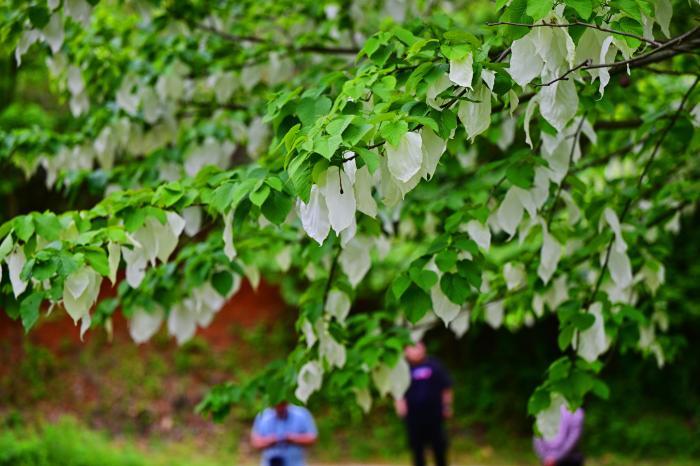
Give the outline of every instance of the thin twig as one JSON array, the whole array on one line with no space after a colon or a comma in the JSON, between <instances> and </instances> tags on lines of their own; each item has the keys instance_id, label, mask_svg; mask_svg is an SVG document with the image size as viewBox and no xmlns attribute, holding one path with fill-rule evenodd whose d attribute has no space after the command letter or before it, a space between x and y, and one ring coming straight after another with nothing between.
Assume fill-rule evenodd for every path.
<instances>
[{"instance_id":1,"label":"thin twig","mask_svg":"<svg viewBox=\"0 0 700 466\"><path fill-rule=\"evenodd\" d=\"M630 37L655 46L662 45L658 42L641 36L626 32L611 29L579 21L568 23L542 23L532 24L513 22L502 21L498 22L491 22L487 23L487 26L507 25L531 28L544 27L559 27L561 28L573 26L580 26L622 36Z\"/></svg>"},{"instance_id":2,"label":"thin twig","mask_svg":"<svg viewBox=\"0 0 700 466\"><path fill-rule=\"evenodd\" d=\"M564 181L568 176L573 162L573 158L586 116L588 112L584 112L579 122L575 132L568 160L567 171L559 184L552 204L549 209L547 216L547 227L549 228L554 215L556 205L563 189Z\"/></svg>"},{"instance_id":3,"label":"thin twig","mask_svg":"<svg viewBox=\"0 0 700 466\"><path fill-rule=\"evenodd\" d=\"M694 89L700 80L698 76L683 97L679 106L668 125L664 129L660 135L648 160L644 167L642 172L637 182L636 191L640 188L654 161L663 141L677 121L681 113L686 102ZM613 236L609 242L607 247L603 264L601 268L601 272L598 277L594 288L584 304L583 308L587 309L592 302L599 290L609 262L611 250L615 239ZM632 204L632 198L628 198L619 217L620 225L623 222Z\"/></svg>"},{"instance_id":4,"label":"thin twig","mask_svg":"<svg viewBox=\"0 0 700 466\"><path fill-rule=\"evenodd\" d=\"M316 45L296 46L292 44L280 44L269 41L265 39L253 36L242 36L231 34L209 26L198 24L194 26L199 29L216 35L225 40L232 42L247 42L265 44L274 47L279 47L291 51L316 53L325 54L343 54L356 55L360 50L356 48L336 47L329 47L321 45Z\"/></svg>"},{"instance_id":5,"label":"thin twig","mask_svg":"<svg viewBox=\"0 0 700 466\"><path fill-rule=\"evenodd\" d=\"M575 67L570 69L565 73L561 76L550 81L546 83L539 84L535 84L535 87L544 87L549 86L559 81L568 80L568 75L582 68L591 64L591 59L587 59Z\"/></svg>"}]
</instances>

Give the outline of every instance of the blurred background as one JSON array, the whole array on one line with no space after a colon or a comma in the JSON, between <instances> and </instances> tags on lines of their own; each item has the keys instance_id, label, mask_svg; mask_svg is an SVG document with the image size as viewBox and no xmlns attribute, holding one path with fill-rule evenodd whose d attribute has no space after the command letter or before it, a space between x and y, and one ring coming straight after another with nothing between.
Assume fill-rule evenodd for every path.
<instances>
[{"instance_id":1,"label":"blurred background","mask_svg":"<svg viewBox=\"0 0 700 466\"><path fill-rule=\"evenodd\" d=\"M0 466L82 465L211 465L256 464L257 460L246 441L257 406L237 406L222 423L215 423L194 412L197 405L213 384L242 380L271 361L285 356L294 343L295 310L287 308L279 293L281 283L262 283L256 292L247 284L217 316L214 324L180 348L162 331L148 344L137 346L130 340L124 320L115 320L112 339L102 330L89 331L84 342L79 342L78 331L64 314L42 318L38 327L26 336L20 324L0 312ZM677 340L677 352L666 366L658 368L655 360L611 351L603 374L611 390L610 400L589 399L582 449L591 457L590 464L700 464L700 262L700 215L686 219L671 262L666 267L669 293L670 332ZM515 334L483 327L473 328L459 341L451 333L436 328L425 336L430 352L442 360L455 379L455 415L450 424L454 464L537 464L531 446L532 419L526 416L527 399L551 361L557 357L557 323L553 317ZM320 443L311 450L312 463L408 464L403 428L387 399L364 416L352 400L327 398L322 394L312 397L310 407L319 425ZM61 131L70 121L67 105L53 97L44 63L27 54L21 73L15 68L11 47L0 43L0 130L35 127ZM34 209L59 208L67 198L79 206L92 204L90 185L101 186L98 173L81 185L81 192L66 192L60 196L48 191L40 175L27 180L18 168L0 160L0 222Z\"/></svg>"}]
</instances>

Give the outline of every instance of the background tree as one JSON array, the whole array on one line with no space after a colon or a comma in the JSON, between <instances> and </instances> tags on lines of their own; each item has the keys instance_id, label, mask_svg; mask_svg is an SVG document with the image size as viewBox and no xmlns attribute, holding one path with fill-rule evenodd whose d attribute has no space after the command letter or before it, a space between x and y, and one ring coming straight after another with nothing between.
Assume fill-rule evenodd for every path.
<instances>
[{"instance_id":1,"label":"background tree","mask_svg":"<svg viewBox=\"0 0 700 466\"><path fill-rule=\"evenodd\" d=\"M1 136L5 222L0 228L1 306L30 330L44 307L64 309L83 332L102 324L109 330L113 312L125 313L135 342L146 341L162 324L181 343L215 320L215 313L246 277L254 286L262 277L281 281L285 298L298 309L299 344L283 363L271 366L246 385L216 387L200 408L219 417L235 402L262 394L270 402L293 394L303 402L320 387L354 397L367 410L376 394L400 396L409 379L400 351L407 339L438 323L463 336L471 324L518 329L552 313L558 319L560 358L553 362L528 404L541 432L551 434L561 403L577 408L590 391L605 398L609 389L598 376L606 353L632 350L655 357L661 366L675 352L674 340L663 335L668 327L663 265L680 226L680 215L695 208L698 196L698 28L696 3L640 0L614 2L517 0L487 4L380 1L334 2L181 1L97 2L66 0L30 3L12 1L2 10L4 43L15 45L15 64L38 66L43 56L58 98L67 102L73 117L59 122L22 121ZM96 302L105 278L118 288L115 297ZM3 88L14 88L13 70Z\"/></svg>"}]
</instances>

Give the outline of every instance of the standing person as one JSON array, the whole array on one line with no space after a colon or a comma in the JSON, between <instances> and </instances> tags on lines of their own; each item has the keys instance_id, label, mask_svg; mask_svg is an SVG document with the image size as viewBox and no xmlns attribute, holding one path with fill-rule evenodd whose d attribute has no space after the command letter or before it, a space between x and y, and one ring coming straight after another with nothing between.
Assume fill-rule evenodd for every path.
<instances>
[{"instance_id":1,"label":"standing person","mask_svg":"<svg viewBox=\"0 0 700 466\"><path fill-rule=\"evenodd\" d=\"M425 446L429 445L433 451L436 466L447 466L447 438L444 420L452 416L452 404L453 396L451 379L438 361L428 356L424 343L420 341L405 348L405 357L410 366L411 383L403 398L396 401L397 414L405 420L414 466L426 466Z\"/></svg>"},{"instance_id":2,"label":"standing person","mask_svg":"<svg viewBox=\"0 0 700 466\"><path fill-rule=\"evenodd\" d=\"M305 466L305 448L314 444L317 439L317 430L312 416L306 408L290 404L282 401L273 408L267 408L256 416L251 434L251 443L254 448L262 451L261 466Z\"/></svg>"},{"instance_id":3,"label":"standing person","mask_svg":"<svg viewBox=\"0 0 700 466\"><path fill-rule=\"evenodd\" d=\"M573 412L569 411L563 404L561 407L561 416L557 435L550 439L540 438L534 438L534 448L542 464L546 466L583 466L584 462L584 458L579 449L579 444L583 429L584 417L584 411L580 408Z\"/></svg>"}]
</instances>

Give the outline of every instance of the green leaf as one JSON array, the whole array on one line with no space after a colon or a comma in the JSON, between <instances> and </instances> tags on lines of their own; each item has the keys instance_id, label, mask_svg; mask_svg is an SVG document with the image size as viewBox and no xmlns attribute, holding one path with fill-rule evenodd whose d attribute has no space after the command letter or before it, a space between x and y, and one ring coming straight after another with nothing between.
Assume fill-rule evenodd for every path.
<instances>
[{"instance_id":1,"label":"green leaf","mask_svg":"<svg viewBox=\"0 0 700 466\"><path fill-rule=\"evenodd\" d=\"M462 304L467 300L471 293L471 290L468 281L463 277L455 273L445 273L440 280L440 288L449 299L456 304Z\"/></svg>"},{"instance_id":2,"label":"green leaf","mask_svg":"<svg viewBox=\"0 0 700 466\"><path fill-rule=\"evenodd\" d=\"M523 163L516 163L509 166L506 171L506 178L514 185L524 189L531 189L534 177L534 168L531 164Z\"/></svg>"},{"instance_id":3,"label":"green leaf","mask_svg":"<svg viewBox=\"0 0 700 466\"><path fill-rule=\"evenodd\" d=\"M233 284L233 277L231 273L227 271L220 271L213 274L211 280L212 285L214 288L221 296L226 297L232 288Z\"/></svg>"},{"instance_id":4,"label":"green leaf","mask_svg":"<svg viewBox=\"0 0 700 466\"><path fill-rule=\"evenodd\" d=\"M482 281L482 275L480 269L475 262L467 260L460 260L457 265L459 274L466 279L469 284L476 289L480 289Z\"/></svg>"},{"instance_id":5,"label":"green leaf","mask_svg":"<svg viewBox=\"0 0 700 466\"><path fill-rule=\"evenodd\" d=\"M457 261L457 252L451 249L445 249L435 256L435 262L438 267L442 272L446 272L452 269L456 265Z\"/></svg>"},{"instance_id":6,"label":"green leaf","mask_svg":"<svg viewBox=\"0 0 700 466\"><path fill-rule=\"evenodd\" d=\"M592 13L593 9L592 0L565 0L565 4L570 7L584 20L588 20Z\"/></svg>"},{"instance_id":7,"label":"green leaf","mask_svg":"<svg viewBox=\"0 0 700 466\"><path fill-rule=\"evenodd\" d=\"M311 126L319 117L327 114L331 108L332 104L331 100L324 96L317 98L302 98L297 105L296 112L300 120L304 126Z\"/></svg>"},{"instance_id":8,"label":"green leaf","mask_svg":"<svg viewBox=\"0 0 700 466\"><path fill-rule=\"evenodd\" d=\"M261 210L263 214L268 220L277 225L282 224L286 219L292 207L292 199L284 193L272 191L262 206Z\"/></svg>"},{"instance_id":9,"label":"green leaf","mask_svg":"<svg viewBox=\"0 0 700 466\"><path fill-rule=\"evenodd\" d=\"M437 283L438 279L438 275L434 272L429 270L421 269L416 267L412 267L409 271L409 275L415 284L424 290L429 292L430 289Z\"/></svg>"},{"instance_id":10,"label":"green leaf","mask_svg":"<svg viewBox=\"0 0 700 466\"><path fill-rule=\"evenodd\" d=\"M109 277L109 266L107 254L105 252L102 248L95 247L93 248L85 249L82 251L87 261L92 267L96 271L101 275L105 277Z\"/></svg>"},{"instance_id":11,"label":"green leaf","mask_svg":"<svg viewBox=\"0 0 700 466\"><path fill-rule=\"evenodd\" d=\"M595 318L592 314L586 313L576 313L571 318L571 322L574 327L580 331L583 331L593 326L595 322Z\"/></svg>"},{"instance_id":12,"label":"green leaf","mask_svg":"<svg viewBox=\"0 0 700 466\"><path fill-rule=\"evenodd\" d=\"M394 146L398 145L401 139L408 131L408 123L404 120L396 120L398 121L388 122L383 124L380 130L380 135L390 144Z\"/></svg>"},{"instance_id":13,"label":"green leaf","mask_svg":"<svg viewBox=\"0 0 700 466\"><path fill-rule=\"evenodd\" d=\"M47 25L49 21L51 16L49 11L46 7L42 6L34 5L29 8L27 12L29 18L31 23L34 28L39 29L43 29Z\"/></svg>"},{"instance_id":14,"label":"green leaf","mask_svg":"<svg viewBox=\"0 0 700 466\"><path fill-rule=\"evenodd\" d=\"M545 16L551 11L553 4L553 0L527 0L527 6L526 11L527 15L531 17L536 21L543 18Z\"/></svg>"},{"instance_id":15,"label":"green leaf","mask_svg":"<svg viewBox=\"0 0 700 466\"><path fill-rule=\"evenodd\" d=\"M528 400L528 414L535 415L549 406L551 402L551 397L549 391L542 387L538 387Z\"/></svg>"},{"instance_id":16,"label":"green leaf","mask_svg":"<svg viewBox=\"0 0 700 466\"><path fill-rule=\"evenodd\" d=\"M415 285L411 285L403 294L401 300L401 306L407 319L411 322L414 323L418 322L432 307L432 302L430 296L419 287Z\"/></svg>"},{"instance_id":17,"label":"green leaf","mask_svg":"<svg viewBox=\"0 0 700 466\"><path fill-rule=\"evenodd\" d=\"M331 136L318 136L314 141L314 152L318 153L328 160L330 160L342 142L342 137L339 135L335 135Z\"/></svg>"},{"instance_id":18,"label":"green leaf","mask_svg":"<svg viewBox=\"0 0 700 466\"><path fill-rule=\"evenodd\" d=\"M43 294L35 290L21 301L19 310L23 326L27 333L37 322L39 315L39 307L43 300Z\"/></svg>"},{"instance_id":19,"label":"green leaf","mask_svg":"<svg viewBox=\"0 0 700 466\"><path fill-rule=\"evenodd\" d=\"M12 235L8 234L0 244L0 262L2 262L5 257L9 254L13 247L13 242Z\"/></svg>"},{"instance_id":20,"label":"green leaf","mask_svg":"<svg viewBox=\"0 0 700 466\"><path fill-rule=\"evenodd\" d=\"M367 166L370 173L373 174L379 167L380 162L378 153L372 151L365 148L355 148L354 150L362 159Z\"/></svg>"},{"instance_id":21,"label":"green leaf","mask_svg":"<svg viewBox=\"0 0 700 466\"><path fill-rule=\"evenodd\" d=\"M42 214L34 214L34 223L37 234L43 238L50 242L54 241L58 239L63 228L57 216L52 213L46 213Z\"/></svg>"},{"instance_id":22,"label":"green leaf","mask_svg":"<svg viewBox=\"0 0 700 466\"><path fill-rule=\"evenodd\" d=\"M560 350L563 351L571 344L576 328L572 325L568 325L559 333L558 340L558 345Z\"/></svg>"},{"instance_id":23,"label":"green leaf","mask_svg":"<svg viewBox=\"0 0 700 466\"><path fill-rule=\"evenodd\" d=\"M267 198L271 191L269 186L266 184L262 184L259 189L249 194L249 198L252 203L257 206L260 207Z\"/></svg>"},{"instance_id":24,"label":"green leaf","mask_svg":"<svg viewBox=\"0 0 700 466\"><path fill-rule=\"evenodd\" d=\"M411 280L408 276L404 274L399 274L394 280L391 287L393 295L397 300L400 299L403 294L411 284Z\"/></svg>"},{"instance_id":25,"label":"green leaf","mask_svg":"<svg viewBox=\"0 0 700 466\"><path fill-rule=\"evenodd\" d=\"M30 237L34 234L35 229L32 215L26 215L24 216L16 217L14 220L14 228L16 237L24 242L28 241Z\"/></svg>"}]
</instances>

